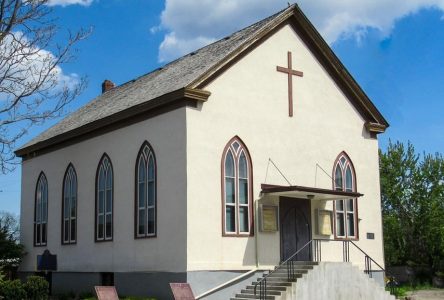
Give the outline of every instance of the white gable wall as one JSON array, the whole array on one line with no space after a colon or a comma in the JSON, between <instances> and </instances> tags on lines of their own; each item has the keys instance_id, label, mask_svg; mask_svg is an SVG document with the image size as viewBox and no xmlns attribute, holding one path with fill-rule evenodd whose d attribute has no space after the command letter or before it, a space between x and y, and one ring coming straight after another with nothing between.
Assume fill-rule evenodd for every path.
<instances>
[{"instance_id":1,"label":"white gable wall","mask_svg":"<svg viewBox=\"0 0 444 300\"><path fill-rule=\"evenodd\" d=\"M21 271L35 271L36 255L41 254L46 248L58 256L58 270L62 272L126 272L149 271L185 271L186 265L186 176L186 158L184 150L186 146L185 121L185 107L166 114L160 115L133 125L107 133L23 162L22 168L21 239L27 253L21 266ZM157 185L157 237L146 239L134 239L134 197L136 159L139 150L145 140L151 144L156 155L158 180ZM105 152L110 156L114 173L114 240L109 242L94 242L95 186L95 176L100 159ZM62 184L65 171L70 162L74 165L78 177L77 245L61 245ZM34 194L37 180L41 170L46 174L49 189L48 238L47 247L33 247Z\"/></svg>"},{"instance_id":2,"label":"white gable wall","mask_svg":"<svg viewBox=\"0 0 444 300\"><path fill-rule=\"evenodd\" d=\"M383 263L378 160L378 141L370 138L364 127L364 120L290 26L286 25L203 89L212 92L209 100L198 109L187 108L187 166L188 186L187 190L188 206L187 230L188 234L187 249L187 270L250 269L256 265L255 241L257 237L259 264L271 266L279 262L280 233L255 233L255 237L222 237L221 158L224 147L233 136L238 135L245 143L251 155L253 167L253 197L259 199L260 185L265 182L268 160L272 159L294 186L298 185L325 188L332 188L332 180L319 169L315 180L317 163L331 175L335 159L342 151L346 151L355 166L358 192L365 194L358 202L360 223L360 240L356 243L366 251L378 262ZM276 65L287 67L287 51L291 51L293 56L293 69L305 72L303 77L293 77L294 117L288 117L288 92L287 75L276 71ZM266 183L284 185L288 184L270 164ZM323 252L342 259L342 245L338 244L335 250ZM375 232L375 240L366 240L366 232ZM356 263L363 263L364 258L358 255ZM327 202L327 208L331 208L331 202Z\"/></svg>"}]
</instances>

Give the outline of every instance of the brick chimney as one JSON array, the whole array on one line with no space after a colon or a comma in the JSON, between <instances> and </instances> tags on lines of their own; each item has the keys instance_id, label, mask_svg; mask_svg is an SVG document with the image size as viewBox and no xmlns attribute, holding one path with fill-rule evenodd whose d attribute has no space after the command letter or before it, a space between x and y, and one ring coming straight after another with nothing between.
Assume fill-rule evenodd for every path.
<instances>
[{"instance_id":1,"label":"brick chimney","mask_svg":"<svg viewBox=\"0 0 444 300\"><path fill-rule=\"evenodd\" d=\"M110 90L115 87L115 85L112 81L108 80L104 80L104 82L102 84L102 93L104 93Z\"/></svg>"}]
</instances>

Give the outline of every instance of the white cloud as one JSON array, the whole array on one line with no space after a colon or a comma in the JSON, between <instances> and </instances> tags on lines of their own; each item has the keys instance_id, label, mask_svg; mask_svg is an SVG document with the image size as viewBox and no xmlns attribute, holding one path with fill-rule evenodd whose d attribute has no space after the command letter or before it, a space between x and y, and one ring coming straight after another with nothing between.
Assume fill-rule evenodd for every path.
<instances>
[{"instance_id":1,"label":"white cloud","mask_svg":"<svg viewBox=\"0 0 444 300\"><path fill-rule=\"evenodd\" d=\"M49 6L54 6L61 5L59 6L77 5L88 6L94 1L92 0L49 0L47 4Z\"/></svg>"},{"instance_id":2,"label":"white cloud","mask_svg":"<svg viewBox=\"0 0 444 300\"><path fill-rule=\"evenodd\" d=\"M159 60L163 62L163 61L167 61L171 58L176 56L178 52L179 53L187 53L191 52L196 49L211 43L215 41L215 39L201 36L186 38L177 38L175 32L170 32L172 33L167 34L162 42L159 47Z\"/></svg>"},{"instance_id":3,"label":"white cloud","mask_svg":"<svg viewBox=\"0 0 444 300\"><path fill-rule=\"evenodd\" d=\"M159 49L159 61L170 60L200 47L204 41L213 41L242 28L287 6L287 0L187 0L166 0L166 5L161 17L160 27L165 33L164 40ZM339 1L323 0L301 0L297 2L304 12L330 44L344 37L354 36L361 39L369 27L379 30L385 36L389 35L396 21L421 9L432 8L444 10L444 0L343 0Z\"/></svg>"},{"instance_id":4,"label":"white cloud","mask_svg":"<svg viewBox=\"0 0 444 300\"><path fill-rule=\"evenodd\" d=\"M42 81L42 75L48 74L47 79L38 91L51 90L55 92L60 91L65 87L72 89L81 81L79 77L76 73L69 74L65 74L60 66L58 65L51 69L57 58L49 51L34 46L30 47L25 45L29 45L28 39L19 31L5 37L0 43L0 55L2 58L2 63L0 67L0 73L5 77L2 81L0 89L3 91L14 91L9 93L0 93L0 101L12 101L16 95L26 92L33 88L37 83Z\"/></svg>"}]
</instances>

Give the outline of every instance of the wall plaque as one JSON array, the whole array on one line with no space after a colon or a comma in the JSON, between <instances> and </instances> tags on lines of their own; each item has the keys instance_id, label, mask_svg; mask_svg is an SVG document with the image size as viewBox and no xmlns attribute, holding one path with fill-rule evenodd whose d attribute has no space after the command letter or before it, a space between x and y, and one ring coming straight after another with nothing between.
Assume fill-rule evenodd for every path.
<instances>
[{"instance_id":1,"label":"wall plaque","mask_svg":"<svg viewBox=\"0 0 444 300\"><path fill-rule=\"evenodd\" d=\"M49 250L45 249L42 255L37 255L37 271L57 271L57 255L54 255L49 252Z\"/></svg>"},{"instance_id":2,"label":"wall plaque","mask_svg":"<svg viewBox=\"0 0 444 300\"><path fill-rule=\"evenodd\" d=\"M190 285L187 283L170 283L170 286L173 293L174 297L175 300L195 300L195 298L191 289Z\"/></svg>"},{"instance_id":3,"label":"wall plaque","mask_svg":"<svg viewBox=\"0 0 444 300\"><path fill-rule=\"evenodd\" d=\"M278 231L278 207L274 205L262 205L261 208L261 231L266 232L274 232Z\"/></svg>"},{"instance_id":4,"label":"wall plaque","mask_svg":"<svg viewBox=\"0 0 444 300\"><path fill-rule=\"evenodd\" d=\"M321 235L331 235L332 233L332 212L328 210L324 210L318 209L317 211L317 215L318 223L317 221L318 229L318 234Z\"/></svg>"},{"instance_id":5,"label":"wall plaque","mask_svg":"<svg viewBox=\"0 0 444 300\"><path fill-rule=\"evenodd\" d=\"M98 300L119 300L117 292L114 286L95 286L95 289Z\"/></svg>"}]
</instances>

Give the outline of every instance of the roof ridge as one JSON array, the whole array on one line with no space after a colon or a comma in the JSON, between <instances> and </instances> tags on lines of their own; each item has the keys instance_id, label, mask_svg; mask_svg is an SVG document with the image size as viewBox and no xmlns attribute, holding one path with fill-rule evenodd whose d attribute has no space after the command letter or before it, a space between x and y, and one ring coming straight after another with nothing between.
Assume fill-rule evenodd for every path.
<instances>
[{"instance_id":1,"label":"roof ridge","mask_svg":"<svg viewBox=\"0 0 444 300\"><path fill-rule=\"evenodd\" d=\"M195 50L189 52L181 56L150 71L137 77L127 81L115 87L118 88L130 83L134 82L144 77L152 74L158 71L160 71L168 66L173 64L179 61L192 54L196 54L202 50L210 47L220 42L228 39L242 32L247 31L257 25L267 20L271 20L286 11L297 7L297 3L295 3L287 7L272 15L259 20L249 25L219 39L209 44L203 46ZM93 98L96 99L97 97Z\"/></svg>"},{"instance_id":2,"label":"roof ridge","mask_svg":"<svg viewBox=\"0 0 444 300\"><path fill-rule=\"evenodd\" d=\"M213 45L214 44L224 40L237 34L241 32L246 31L259 24L266 21L267 20L271 20L275 18L277 16L283 13L285 11L290 9L288 8L293 8L297 6L296 4L292 4L292 5L284 9L283 9L276 13L272 15L259 20L251 24L246 27L240 29L213 42L189 53L184 55L183 57L188 55L194 52L198 52L200 50Z\"/></svg>"},{"instance_id":3,"label":"roof ridge","mask_svg":"<svg viewBox=\"0 0 444 300\"><path fill-rule=\"evenodd\" d=\"M148 89L148 98L144 95L137 100L132 99L124 100L124 95L130 96L132 87L139 89L148 84L147 89L149 85L155 84L155 89L161 89L165 93L171 92L174 88L170 86L165 86L165 77L171 77L171 69L179 67L187 69L187 64L194 64L191 58L195 54L202 53L207 59L204 64L199 66L195 72L179 72L177 76L183 75L182 79L182 83L172 84L178 89L189 86L208 71L230 57L233 52L240 48L253 39L274 20L279 16L284 14L289 11L294 10L298 5L294 4L273 14L216 41L184 55L151 71L141 75L115 87L107 92L98 95L45 130L20 147L16 151L20 152L29 147L44 141L52 137L57 136L105 117L107 113L114 114L120 110L124 110L132 106L141 101L143 102L151 100L150 93L155 98L156 91L152 92ZM99 109L99 114L95 113L85 118L84 113L88 114L90 109ZM211 57L205 52L212 52L219 53L221 50L221 56ZM155 77L161 77L157 83ZM234 41L231 43L223 43L230 40ZM80 124L75 124L77 118ZM231 39L236 36L239 39Z\"/></svg>"},{"instance_id":4,"label":"roof ridge","mask_svg":"<svg viewBox=\"0 0 444 300\"><path fill-rule=\"evenodd\" d=\"M190 83L187 87L196 87L200 81L206 77L214 67L218 65L223 66L232 55L237 52L237 50L242 48L250 44L252 40L254 40L259 36L260 36L262 32L267 31L270 24L277 22L279 25L278 17L283 16L287 13L293 11L299 6L295 3L280 11L249 26L231 35L232 36L239 32L244 31L258 24L263 22L264 24L258 28L256 32L249 37L234 49L231 51L224 57L219 61L215 63L212 67Z\"/></svg>"},{"instance_id":5,"label":"roof ridge","mask_svg":"<svg viewBox=\"0 0 444 300\"><path fill-rule=\"evenodd\" d=\"M246 27L242 28L231 34L217 40L212 43L208 44L181 56L165 64L146 73L136 77L121 84L116 86L112 89L106 92L106 93L118 90L145 77L153 74L156 72L161 71L171 65L193 54L197 54L197 53L218 43L234 36L239 33L247 31L257 25L263 22L267 23L275 18L279 15L284 13L285 11L294 9L298 5L295 3L281 10L274 14L265 18L259 20L253 23ZM87 106L93 102L98 100L104 93L93 98L88 102L73 112L75 112ZM248 38L245 42L238 46L241 47L246 43L252 39ZM259 32L265 28L262 28L257 31ZM50 128L58 124L57 123L50 127Z\"/></svg>"}]
</instances>

